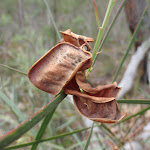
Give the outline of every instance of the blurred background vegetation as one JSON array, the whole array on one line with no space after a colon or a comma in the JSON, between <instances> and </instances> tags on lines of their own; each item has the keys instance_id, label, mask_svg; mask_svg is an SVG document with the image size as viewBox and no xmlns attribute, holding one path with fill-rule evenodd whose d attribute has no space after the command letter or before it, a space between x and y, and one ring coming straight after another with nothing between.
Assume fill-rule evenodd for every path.
<instances>
[{"instance_id":1,"label":"blurred background vegetation","mask_svg":"<svg viewBox=\"0 0 150 150\"><path fill-rule=\"evenodd\" d=\"M0 63L17 69L26 73L33 63L37 60L59 41L59 39L55 30L51 17L44 1L40 0L0 0ZM52 96L34 87L29 81L27 77L22 74L12 71L12 70L0 67L0 136L17 126L21 122L30 116L46 104L52 99ZM49 8L59 30L63 31L70 28L75 33L91 37L96 38L98 31L95 17L93 1L91 0L47 0ZM131 36L124 11L122 11L107 39L101 53L98 58L90 77L93 84L100 83L111 83L117 68L128 44ZM75 109L72 103L66 98L59 106L48 127L45 137L51 136L69 131L73 131L77 126L80 129L84 127L82 119ZM150 99L150 94L148 85L140 82L140 75L135 82L135 85L131 93L127 94L124 98L135 99ZM46 148L50 146L58 150L55 146L60 144L65 147L75 149L73 146L89 134L85 132L77 136L76 135L53 141L44 143ZM97 0L97 5L99 14L100 24L102 24L108 2L108 0ZM139 105L136 106L123 104L122 109L125 113L128 108L128 116L145 106ZM22 143L33 140L34 132L29 132L15 143ZM125 131L130 125L131 121L130 121L123 125L122 131L121 129L114 129L114 133L117 130L117 136L119 137L123 136ZM134 48L131 50L128 58L124 65L122 70L117 80L118 82L120 81L131 56L134 52ZM110 20L111 20L118 9L122 1L118 0L112 13ZM143 120L146 121L150 119L150 117L145 115L140 123L141 126ZM33 129L38 131L40 123ZM106 143L105 148L109 147L111 144ZM21 111L23 113L18 114L15 110ZM104 134L104 139L108 139L108 136ZM91 44L92 48L95 44ZM52 142L55 145L51 145ZM80 146L78 146L79 150Z\"/></svg>"}]
</instances>

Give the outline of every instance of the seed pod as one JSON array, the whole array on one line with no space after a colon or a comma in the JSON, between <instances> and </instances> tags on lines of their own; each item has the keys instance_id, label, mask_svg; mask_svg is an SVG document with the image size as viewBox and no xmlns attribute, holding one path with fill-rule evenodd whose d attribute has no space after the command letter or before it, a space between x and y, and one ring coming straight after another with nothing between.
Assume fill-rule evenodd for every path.
<instances>
[{"instance_id":1,"label":"seed pod","mask_svg":"<svg viewBox=\"0 0 150 150\"><path fill-rule=\"evenodd\" d=\"M51 94L55 95L59 93L63 88L75 75L79 70L84 70L90 67L92 63L91 53L88 52L83 49L82 49L71 44L66 42L63 42L58 44L52 48L41 58L30 68L28 72L28 76L31 82L38 88Z\"/></svg>"},{"instance_id":2,"label":"seed pod","mask_svg":"<svg viewBox=\"0 0 150 150\"><path fill-rule=\"evenodd\" d=\"M90 45L87 43L92 42L95 40L92 38L81 35L76 34L70 31L72 30L69 29L63 32L64 31L60 31L60 32L63 36L63 39L59 42L66 41L64 42L68 42L78 47L82 46L82 45L86 46L88 51L92 50L91 49Z\"/></svg>"},{"instance_id":3,"label":"seed pod","mask_svg":"<svg viewBox=\"0 0 150 150\"><path fill-rule=\"evenodd\" d=\"M68 84L64 89L67 94L69 94L73 95L74 103L79 113L85 117L91 120L103 123L114 123L120 120L125 116L121 114L117 104L116 100L115 100L121 88L118 88L116 82L112 84L104 85L100 85L93 89L89 83L85 83L85 78L83 73L79 72L76 75L75 79ZM80 92L80 89L84 90L82 91L84 92ZM75 86L70 86L70 85L74 85ZM76 79L76 84L75 82Z\"/></svg>"}]
</instances>

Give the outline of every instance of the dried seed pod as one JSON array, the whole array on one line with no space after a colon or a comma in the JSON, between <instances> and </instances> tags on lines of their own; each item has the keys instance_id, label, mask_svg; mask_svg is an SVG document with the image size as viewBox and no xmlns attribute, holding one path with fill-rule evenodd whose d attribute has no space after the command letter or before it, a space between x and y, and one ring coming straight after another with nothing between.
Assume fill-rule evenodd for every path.
<instances>
[{"instance_id":1,"label":"dried seed pod","mask_svg":"<svg viewBox=\"0 0 150 150\"><path fill-rule=\"evenodd\" d=\"M63 39L59 42L66 41L64 42L68 42L78 47L83 46L81 45L85 45L86 46L88 51L90 51L91 48L89 44L87 43L92 42L95 40L92 38L81 35L76 34L70 31L72 30L69 29L63 32L64 31L60 31L60 32L63 36Z\"/></svg>"},{"instance_id":2,"label":"dried seed pod","mask_svg":"<svg viewBox=\"0 0 150 150\"><path fill-rule=\"evenodd\" d=\"M117 94L119 89L119 91L122 89L117 87L117 83L115 82L112 84L103 85L99 85L96 87L95 88L91 87L91 85L90 84L85 82L85 77L83 73L82 72L78 72L76 75L76 81L79 86L84 92L90 94L88 95L93 95L99 97L100 95L104 97L114 97L116 98L118 94Z\"/></svg>"},{"instance_id":3,"label":"dried seed pod","mask_svg":"<svg viewBox=\"0 0 150 150\"><path fill-rule=\"evenodd\" d=\"M59 93L62 89L75 75L77 71L86 69L90 67L92 63L91 53L87 52L82 49L71 44L66 42L63 42L58 44L52 48L41 58L32 66L28 72L28 76L31 82L38 88L51 94L55 95Z\"/></svg>"},{"instance_id":4,"label":"dried seed pod","mask_svg":"<svg viewBox=\"0 0 150 150\"><path fill-rule=\"evenodd\" d=\"M97 88L92 88L90 84L89 83L85 83L85 78L83 73L79 72L78 72L73 82L71 80L70 82L64 89L64 91L68 94L69 94L73 95L74 103L79 113L85 117L91 120L103 123L114 123L120 120L125 116L121 114L117 104L116 100L115 100L120 90L121 89L117 87L117 83L115 82L114 84L106 85L102 85L95 87ZM84 90L83 91L81 94L80 89ZM74 85L75 86L70 86L70 85ZM76 84L75 82L76 80Z\"/></svg>"},{"instance_id":5,"label":"dried seed pod","mask_svg":"<svg viewBox=\"0 0 150 150\"><path fill-rule=\"evenodd\" d=\"M103 123L114 123L119 121L125 116L121 114L116 101L114 100L108 102L102 103L97 103L92 101L92 99L88 99L80 96L81 97L73 95L74 103L79 113L85 117L91 120Z\"/></svg>"}]
</instances>

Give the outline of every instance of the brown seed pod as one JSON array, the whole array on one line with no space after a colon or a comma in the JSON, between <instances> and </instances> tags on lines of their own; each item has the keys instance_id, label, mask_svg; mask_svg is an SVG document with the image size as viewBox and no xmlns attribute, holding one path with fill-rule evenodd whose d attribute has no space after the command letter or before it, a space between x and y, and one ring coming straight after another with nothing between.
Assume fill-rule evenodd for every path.
<instances>
[{"instance_id":1,"label":"brown seed pod","mask_svg":"<svg viewBox=\"0 0 150 150\"><path fill-rule=\"evenodd\" d=\"M86 46L88 51L92 50L91 49L90 45L87 43L92 42L95 40L92 38L81 35L76 34L70 31L72 30L69 29L65 31L61 31L59 32L63 35L63 39L59 42L66 41L64 42L68 42L78 47L82 46L82 45Z\"/></svg>"},{"instance_id":2,"label":"brown seed pod","mask_svg":"<svg viewBox=\"0 0 150 150\"><path fill-rule=\"evenodd\" d=\"M106 85L102 85L95 87L97 88L92 88L90 84L89 83L85 83L85 78L83 73L82 72L78 72L73 82L71 81L64 89L67 94L69 94L73 95L74 103L79 113L85 117L91 120L103 123L113 123L117 122L123 118L125 116L121 114L117 104L116 100L115 100L121 88L118 88L116 82L112 84ZM80 89L84 90L83 91L81 94ZM71 85L75 85L75 86L69 86ZM76 84L75 84L75 80L76 80ZM75 87L77 88L72 88Z\"/></svg>"},{"instance_id":3,"label":"brown seed pod","mask_svg":"<svg viewBox=\"0 0 150 150\"><path fill-rule=\"evenodd\" d=\"M83 49L82 49L71 44L66 42L63 42L58 44L52 48L41 58L30 68L28 72L28 76L31 82L38 88L51 94L55 95L59 93L63 88L75 75L79 70L84 70L90 67L92 63L91 53L88 52Z\"/></svg>"},{"instance_id":4,"label":"brown seed pod","mask_svg":"<svg viewBox=\"0 0 150 150\"><path fill-rule=\"evenodd\" d=\"M114 123L119 121L125 116L121 114L119 109L118 106L117 102L114 100L108 102L102 103L97 103L92 101L92 99L89 99L73 95L74 103L79 113L83 116L89 119L97 122L106 123Z\"/></svg>"}]
</instances>

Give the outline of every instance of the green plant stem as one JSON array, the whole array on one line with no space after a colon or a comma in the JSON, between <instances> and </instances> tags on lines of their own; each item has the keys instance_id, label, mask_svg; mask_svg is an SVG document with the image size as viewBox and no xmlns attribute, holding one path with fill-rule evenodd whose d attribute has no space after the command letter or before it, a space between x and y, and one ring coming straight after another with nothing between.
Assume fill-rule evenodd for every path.
<instances>
[{"instance_id":1,"label":"green plant stem","mask_svg":"<svg viewBox=\"0 0 150 150\"><path fill-rule=\"evenodd\" d=\"M54 19L51 11L49 6L47 2L47 0L44 0L46 6L48 11L48 13L51 19L54 26L56 32L59 39L60 41L61 37L60 34Z\"/></svg>"},{"instance_id":2,"label":"green plant stem","mask_svg":"<svg viewBox=\"0 0 150 150\"><path fill-rule=\"evenodd\" d=\"M113 82L116 81L117 78L120 72L125 61L132 46L135 40L136 36L139 31L140 27L141 27L142 23L143 20L148 8L146 7L144 10L139 22L131 38L130 42L126 51L124 55L118 68L115 74L115 76L113 80Z\"/></svg>"},{"instance_id":3,"label":"green plant stem","mask_svg":"<svg viewBox=\"0 0 150 150\"><path fill-rule=\"evenodd\" d=\"M109 128L103 123L102 122L101 127L104 128L114 139L114 140L118 142L120 146L124 144L115 136L115 134L109 129L111 128Z\"/></svg>"},{"instance_id":4,"label":"green plant stem","mask_svg":"<svg viewBox=\"0 0 150 150\"><path fill-rule=\"evenodd\" d=\"M109 27L106 33L105 34L103 39L101 43L99 48L98 48L97 52L100 52L103 46L103 45L105 42L109 34L117 19L125 4L127 0L124 0L121 5L119 9L113 19L110 25L109 26ZM92 66L93 67L95 63L96 59L98 55L96 55L93 61Z\"/></svg>"},{"instance_id":5,"label":"green plant stem","mask_svg":"<svg viewBox=\"0 0 150 150\"><path fill-rule=\"evenodd\" d=\"M100 43L102 39L103 35L104 32L109 19L111 13L113 8L116 1L114 0L109 0L109 2L106 13L105 14L104 21L103 19L102 27L99 28L98 36L97 37L93 52L92 56L92 60L94 60L97 54L97 51ZM84 148L84 150L88 149L89 141L90 143L91 136L93 129L92 127L88 138L88 139ZM90 74L92 67L92 65L88 70L89 74L88 75Z\"/></svg>"},{"instance_id":6,"label":"green plant stem","mask_svg":"<svg viewBox=\"0 0 150 150\"><path fill-rule=\"evenodd\" d=\"M117 103L121 103L132 104L150 104L150 100L117 100Z\"/></svg>"},{"instance_id":7,"label":"green plant stem","mask_svg":"<svg viewBox=\"0 0 150 150\"><path fill-rule=\"evenodd\" d=\"M55 109L58 105L66 96L67 95L63 92L61 92L61 94L54 99L54 100L50 102L43 108L35 114L30 118L18 126L18 127L11 131L6 134L0 138L0 149L2 149L10 144L16 140L20 137L25 133L28 131L40 121L51 112Z\"/></svg>"},{"instance_id":8,"label":"green plant stem","mask_svg":"<svg viewBox=\"0 0 150 150\"><path fill-rule=\"evenodd\" d=\"M94 122L93 122L89 135L86 143L84 147L84 150L87 150L89 145L92 134L94 125Z\"/></svg>"},{"instance_id":9,"label":"green plant stem","mask_svg":"<svg viewBox=\"0 0 150 150\"><path fill-rule=\"evenodd\" d=\"M92 127L88 127L83 129L72 131L74 132L70 132L62 134L61 134L51 137L44 139L42 139L31 142L23 144L21 144L9 147L3 149L3 150L7 150L21 148L33 145L33 144L38 143L45 142L59 138L60 138L71 135L84 131L89 129ZM96 126L98 125L94 126L94 127L98 127Z\"/></svg>"},{"instance_id":10,"label":"green plant stem","mask_svg":"<svg viewBox=\"0 0 150 150\"><path fill-rule=\"evenodd\" d=\"M56 108L52 110L51 113L50 113L45 117L41 126L39 130L35 139L36 140L40 140L42 137L46 128L47 128L47 126L51 119L56 109ZM36 144L33 144L31 150L36 150L36 149L38 145L38 143L34 143Z\"/></svg>"},{"instance_id":11,"label":"green plant stem","mask_svg":"<svg viewBox=\"0 0 150 150\"><path fill-rule=\"evenodd\" d=\"M118 124L122 123L134 117L139 115L143 115L144 113L150 109L150 105L140 111L124 119L123 119L120 121L112 125L113 126L117 125Z\"/></svg>"},{"instance_id":12,"label":"green plant stem","mask_svg":"<svg viewBox=\"0 0 150 150\"><path fill-rule=\"evenodd\" d=\"M102 24L102 27L99 28L98 36L97 37L93 52L92 59L93 60L94 60L97 54L97 52L98 48L103 36L103 34L105 30L107 24L112 10L116 1L114 0L109 0L109 2L105 16ZM91 68L92 70L91 66L88 70L88 72L91 72Z\"/></svg>"},{"instance_id":13,"label":"green plant stem","mask_svg":"<svg viewBox=\"0 0 150 150\"><path fill-rule=\"evenodd\" d=\"M27 75L27 73L20 71L14 68L10 67L6 65L0 64L0 66L14 71L20 73L24 75Z\"/></svg>"}]
</instances>

